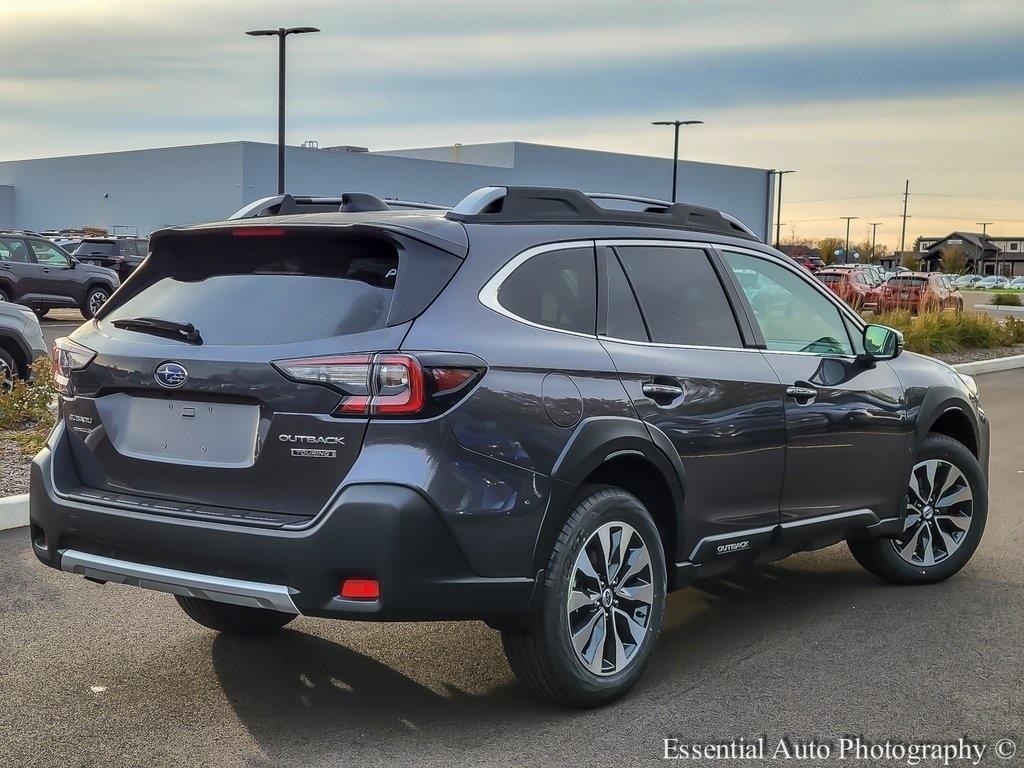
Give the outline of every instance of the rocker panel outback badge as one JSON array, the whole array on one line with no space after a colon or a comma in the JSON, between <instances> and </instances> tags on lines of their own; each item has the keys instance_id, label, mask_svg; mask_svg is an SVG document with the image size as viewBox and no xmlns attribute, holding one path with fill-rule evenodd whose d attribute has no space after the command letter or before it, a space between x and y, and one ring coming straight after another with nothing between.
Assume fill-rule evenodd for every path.
<instances>
[{"instance_id":1,"label":"rocker panel outback badge","mask_svg":"<svg viewBox=\"0 0 1024 768\"><path fill-rule=\"evenodd\" d=\"M683 203L538 187L491 187L478 190L450 210L349 192L337 199L283 195L255 202L229 221L156 231L145 267L57 348L62 417L31 471L30 546L44 565L72 573L171 592L186 615L209 629L246 635L278 630L296 616L381 621L482 620L499 632L512 671L535 696L569 706L592 707L621 698L644 672L664 620L666 594L699 580L843 542L868 571L895 584L930 584L949 578L970 560L986 527L989 427L973 381L934 359L904 352L900 333L868 323L804 269L727 213ZM862 643L885 643L876 622L861 623Z\"/></svg>"}]
</instances>

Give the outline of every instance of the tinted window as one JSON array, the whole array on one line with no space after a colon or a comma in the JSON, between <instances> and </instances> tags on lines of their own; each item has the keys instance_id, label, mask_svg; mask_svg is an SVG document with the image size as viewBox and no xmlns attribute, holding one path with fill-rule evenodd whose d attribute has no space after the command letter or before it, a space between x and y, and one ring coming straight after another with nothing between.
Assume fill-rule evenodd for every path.
<instances>
[{"instance_id":1,"label":"tinted window","mask_svg":"<svg viewBox=\"0 0 1024 768\"><path fill-rule=\"evenodd\" d=\"M628 246L617 249L627 276L640 302L641 308L653 341L663 343L734 347L743 346L736 323L722 287L705 253L698 249L666 247Z\"/></svg>"},{"instance_id":2,"label":"tinted window","mask_svg":"<svg viewBox=\"0 0 1024 768\"><path fill-rule=\"evenodd\" d=\"M821 354L853 354L850 339L838 309L824 296L797 274L769 260L731 251L724 251L725 258L737 277L755 316L769 350L806 352ZM751 281L743 276L755 272L760 278L755 288L750 288Z\"/></svg>"},{"instance_id":3,"label":"tinted window","mask_svg":"<svg viewBox=\"0 0 1024 768\"><path fill-rule=\"evenodd\" d=\"M609 249L605 249L606 269L606 289L605 302L607 309L607 322L606 335L612 338L639 341L649 340L635 296L615 254Z\"/></svg>"},{"instance_id":4,"label":"tinted window","mask_svg":"<svg viewBox=\"0 0 1024 768\"><path fill-rule=\"evenodd\" d=\"M108 241L90 241L86 240L81 243L75 251L75 256L90 255L109 255L117 252L117 247L116 243Z\"/></svg>"},{"instance_id":5,"label":"tinted window","mask_svg":"<svg viewBox=\"0 0 1024 768\"><path fill-rule=\"evenodd\" d=\"M131 282L135 289L103 316L104 321L144 316L193 324L199 329L206 344L244 345L277 344L326 338L383 328L387 322L399 270L399 257L393 244L373 239L332 240L296 237L292 238L248 238L234 242L179 243L155 253L143 280Z\"/></svg>"},{"instance_id":6,"label":"tinted window","mask_svg":"<svg viewBox=\"0 0 1024 768\"><path fill-rule=\"evenodd\" d=\"M63 267L68 267L70 263L68 256L54 245L40 241L31 241L31 246L37 262L48 266Z\"/></svg>"},{"instance_id":7,"label":"tinted window","mask_svg":"<svg viewBox=\"0 0 1024 768\"><path fill-rule=\"evenodd\" d=\"M925 277L894 277L888 282L891 284L897 286L901 286L920 287L925 285L927 281Z\"/></svg>"},{"instance_id":8,"label":"tinted window","mask_svg":"<svg viewBox=\"0 0 1024 768\"><path fill-rule=\"evenodd\" d=\"M548 327L588 334L595 333L596 311L596 276L593 250L589 248L575 248L547 252L534 256L517 268L502 284L498 293L498 302L510 312L528 321Z\"/></svg>"},{"instance_id":9,"label":"tinted window","mask_svg":"<svg viewBox=\"0 0 1024 768\"><path fill-rule=\"evenodd\" d=\"M21 239L12 239L2 238L0 241L0 261L20 263L28 263L31 261L26 244Z\"/></svg>"}]
</instances>

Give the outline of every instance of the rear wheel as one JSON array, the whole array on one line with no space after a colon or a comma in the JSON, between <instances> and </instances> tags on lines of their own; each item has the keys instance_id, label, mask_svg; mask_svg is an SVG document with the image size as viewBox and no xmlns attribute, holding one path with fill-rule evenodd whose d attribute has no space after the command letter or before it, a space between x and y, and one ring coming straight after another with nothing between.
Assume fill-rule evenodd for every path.
<instances>
[{"instance_id":1,"label":"rear wheel","mask_svg":"<svg viewBox=\"0 0 1024 768\"><path fill-rule=\"evenodd\" d=\"M86 319L92 319L110 296L110 292L107 288L99 286L92 286L87 292L80 308L83 315Z\"/></svg>"},{"instance_id":2,"label":"rear wheel","mask_svg":"<svg viewBox=\"0 0 1024 768\"><path fill-rule=\"evenodd\" d=\"M243 635L264 634L278 630L295 618L295 614L223 603L202 599L175 595L175 599L186 615L201 625L217 631Z\"/></svg>"},{"instance_id":3,"label":"rear wheel","mask_svg":"<svg viewBox=\"0 0 1024 768\"><path fill-rule=\"evenodd\" d=\"M603 705L623 696L641 676L661 628L666 590L665 560L659 533L648 511L636 497L618 488L592 485L581 492L557 538L545 573L537 613L523 626L502 631L503 646L510 665L520 682L534 695L562 705L588 707Z\"/></svg>"},{"instance_id":4,"label":"rear wheel","mask_svg":"<svg viewBox=\"0 0 1024 768\"><path fill-rule=\"evenodd\" d=\"M10 301L8 294L2 289L0 289L0 303L5 303Z\"/></svg>"},{"instance_id":5,"label":"rear wheel","mask_svg":"<svg viewBox=\"0 0 1024 768\"><path fill-rule=\"evenodd\" d=\"M984 475L976 458L964 445L944 435L931 434L926 438L915 460L908 487L906 519L903 532L896 537L849 540L848 544L853 555L868 571L886 580L900 584L926 584L941 581L953 575L967 563L979 545L987 520L987 489Z\"/></svg>"}]
</instances>

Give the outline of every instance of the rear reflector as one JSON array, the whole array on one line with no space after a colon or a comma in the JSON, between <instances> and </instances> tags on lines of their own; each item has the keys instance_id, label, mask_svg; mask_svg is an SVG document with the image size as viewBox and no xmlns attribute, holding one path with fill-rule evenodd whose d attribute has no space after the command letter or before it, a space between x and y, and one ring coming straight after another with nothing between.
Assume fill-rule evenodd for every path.
<instances>
[{"instance_id":1,"label":"rear reflector","mask_svg":"<svg viewBox=\"0 0 1024 768\"><path fill-rule=\"evenodd\" d=\"M445 393L459 388L476 376L478 370L469 368L452 368L436 367L429 370L434 382L438 393Z\"/></svg>"},{"instance_id":2,"label":"rear reflector","mask_svg":"<svg viewBox=\"0 0 1024 768\"><path fill-rule=\"evenodd\" d=\"M343 598L347 599L366 600L374 600L379 599L380 593L379 582L375 579L347 579L342 582L339 594Z\"/></svg>"}]
</instances>

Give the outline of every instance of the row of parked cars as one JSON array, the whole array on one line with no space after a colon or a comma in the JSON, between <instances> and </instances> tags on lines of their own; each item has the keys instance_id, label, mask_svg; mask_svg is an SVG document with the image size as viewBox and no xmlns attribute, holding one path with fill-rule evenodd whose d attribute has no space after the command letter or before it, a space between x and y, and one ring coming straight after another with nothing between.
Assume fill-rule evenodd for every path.
<instances>
[{"instance_id":1,"label":"row of parked cars","mask_svg":"<svg viewBox=\"0 0 1024 768\"><path fill-rule=\"evenodd\" d=\"M855 310L870 310L880 313L899 310L907 310L916 313L950 310L956 312L963 312L964 304L963 299L959 294L959 288L947 274L939 273L913 272L902 267L896 273L888 273L877 265L863 264L834 265L816 272L815 276Z\"/></svg>"},{"instance_id":2,"label":"row of parked cars","mask_svg":"<svg viewBox=\"0 0 1024 768\"><path fill-rule=\"evenodd\" d=\"M120 284L142 261L148 253L148 239L135 237L84 237L71 253L56 242L38 233L22 230L0 230L0 301L20 304L30 308L41 318L54 308L78 308L86 319L90 319Z\"/></svg>"},{"instance_id":3,"label":"row of parked cars","mask_svg":"<svg viewBox=\"0 0 1024 768\"><path fill-rule=\"evenodd\" d=\"M953 281L955 286L961 289L984 290L1000 289L1017 290L1024 290L1024 275L1012 278L996 275L984 275L968 274L958 277Z\"/></svg>"}]
</instances>

